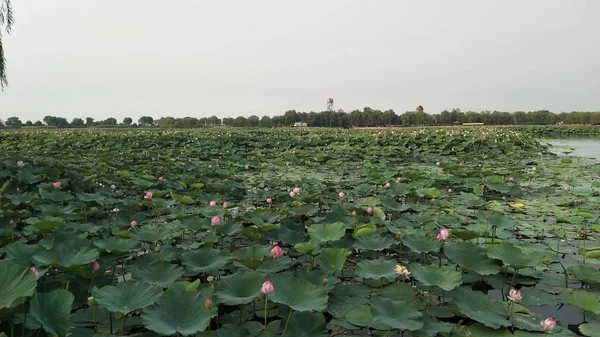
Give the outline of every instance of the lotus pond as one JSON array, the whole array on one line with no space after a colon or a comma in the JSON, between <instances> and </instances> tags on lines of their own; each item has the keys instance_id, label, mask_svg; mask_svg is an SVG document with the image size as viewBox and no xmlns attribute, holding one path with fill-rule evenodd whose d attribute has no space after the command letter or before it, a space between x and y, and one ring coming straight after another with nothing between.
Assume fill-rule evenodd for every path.
<instances>
[{"instance_id":1,"label":"lotus pond","mask_svg":"<svg viewBox=\"0 0 600 337\"><path fill-rule=\"evenodd\" d=\"M0 336L207 336L230 337L265 336L417 336L600 336L599 161L555 154L520 128L429 128L384 131L312 130L262 130L100 131L8 132L0 134Z\"/></svg>"}]
</instances>

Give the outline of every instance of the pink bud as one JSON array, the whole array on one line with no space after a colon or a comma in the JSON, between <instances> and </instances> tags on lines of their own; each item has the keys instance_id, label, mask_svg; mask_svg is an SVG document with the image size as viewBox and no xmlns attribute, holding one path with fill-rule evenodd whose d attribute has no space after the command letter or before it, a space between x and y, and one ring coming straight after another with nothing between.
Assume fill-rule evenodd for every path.
<instances>
[{"instance_id":1,"label":"pink bud","mask_svg":"<svg viewBox=\"0 0 600 337\"><path fill-rule=\"evenodd\" d=\"M34 275L34 276L36 280L39 279L39 273L36 267L35 266L31 266L33 267L30 267L30 269Z\"/></svg>"},{"instance_id":2,"label":"pink bud","mask_svg":"<svg viewBox=\"0 0 600 337\"><path fill-rule=\"evenodd\" d=\"M391 186L392 185L388 182L386 182L385 186L386 188L390 188Z\"/></svg>"},{"instance_id":3,"label":"pink bud","mask_svg":"<svg viewBox=\"0 0 600 337\"><path fill-rule=\"evenodd\" d=\"M345 193L340 191L338 194L338 196L340 199L344 199L345 197Z\"/></svg>"},{"instance_id":4,"label":"pink bud","mask_svg":"<svg viewBox=\"0 0 600 337\"><path fill-rule=\"evenodd\" d=\"M132 228L133 227L136 227L138 224L136 220L132 220L130 224Z\"/></svg>"},{"instance_id":5,"label":"pink bud","mask_svg":"<svg viewBox=\"0 0 600 337\"><path fill-rule=\"evenodd\" d=\"M357 216L357 212L355 210L353 211L352 212L352 216Z\"/></svg>"},{"instance_id":6,"label":"pink bud","mask_svg":"<svg viewBox=\"0 0 600 337\"><path fill-rule=\"evenodd\" d=\"M210 299L206 299L205 303L205 307L209 309L211 309L213 306L213 301Z\"/></svg>"},{"instance_id":7,"label":"pink bud","mask_svg":"<svg viewBox=\"0 0 600 337\"><path fill-rule=\"evenodd\" d=\"M165 179L162 175L159 179L159 181L164 181Z\"/></svg>"},{"instance_id":8,"label":"pink bud","mask_svg":"<svg viewBox=\"0 0 600 337\"><path fill-rule=\"evenodd\" d=\"M228 203L225 201L224 200L222 207L225 209L228 207Z\"/></svg>"},{"instance_id":9,"label":"pink bud","mask_svg":"<svg viewBox=\"0 0 600 337\"><path fill-rule=\"evenodd\" d=\"M509 177L509 182L514 182L514 178L513 177Z\"/></svg>"},{"instance_id":10,"label":"pink bud","mask_svg":"<svg viewBox=\"0 0 600 337\"><path fill-rule=\"evenodd\" d=\"M59 180L58 182L55 182L53 183L53 187L56 189L60 189L61 187L61 183Z\"/></svg>"},{"instance_id":11,"label":"pink bud","mask_svg":"<svg viewBox=\"0 0 600 337\"><path fill-rule=\"evenodd\" d=\"M268 280L264 282L261 288L261 292L266 295L269 295L275 292L272 282L269 280Z\"/></svg>"},{"instance_id":12,"label":"pink bud","mask_svg":"<svg viewBox=\"0 0 600 337\"><path fill-rule=\"evenodd\" d=\"M396 183L400 183L402 179L399 177L397 178L396 179Z\"/></svg>"},{"instance_id":13,"label":"pink bud","mask_svg":"<svg viewBox=\"0 0 600 337\"><path fill-rule=\"evenodd\" d=\"M293 191L295 194L300 194L302 190L300 187L295 187L294 186Z\"/></svg>"},{"instance_id":14,"label":"pink bud","mask_svg":"<svg viewBox=\"0 0 600 337\"><path fill-rule=\"evenodd\" d=\"M95 272L99 270L100 268L100 266L98 262L94 261L95 262L90 263L89 267L91 271Z\"/></svg>"},{"instance_id":15,"label":"pink bud","mask_svg":"<svg viewBox=\"0 0 600 337\"><path fill-rule=\"evenodd\" d=\"M373 214L374 210L373 207L368 207L367 209L367 213L369 214Z\"/></svg>"},{"instance_id":16,"label":"pink bud","mask_svg":"<svg viewBox=\"0 0 600 337\"><path fill-rule=\"evenodd\" d=\"M440 161L436 162L436 166L440 166L442 164L439 162Z\"/></svg>"},{"instance_id":17,"label":"pink bud","mask_svg":"<svg viewBox=\"0 0 600 337\"><path fill-rule=\"evenodd\" d=\"M543 329L545 333L550 333L556 326L556 321L552 318L547 318L540 323L542 324L540 324Z\"/></svg>"},{"instance_id":18,"label":"pink bud","mask_svg":"<svg viewBox=\"0 0 600 337\"><path fill-rule=\"evenodd\" d=\"M113 184L109 187L114 190L115 188L116 190L116 185L114 184Z\"/></svg>"},{"instance_id":19,"label":"pink bud","mask_svg":"<svg viewBox=\"0 0 600 337\"><path fill-rule=\"evenodd\" d=\"M149 200L152 199L153 195L154 194L150 191L147 191L144 196L144 200L145 199Z\"/></svg>"},{"instance_id":20,"label":"pink bud","mask_svg":"<svg viewBox=\"0 0 600 337\"><path fill-rule=\"evenodd\" d=\"M282 248L277 245L271 249L271 255L276 259L284 254Z\"/></svg>"},{"instance_id":21,"label":"pink bud","mask_svg":"<svg viewBox=\"0 0 600 337\"><path fill-rule=\"evenodd\" d=\"M289 193L290 197L294 198L296 195L297 194L293 191L292 191Z\"/></svg>"},{"instance_id":22,"label":"pink bud","mask_svg":"<svg viewBox=\"0 0 600 337\"><path fill-rule=\"evenodd\" d=\"M268 197L266 200L267 204L271 204L273 201L271 197Z\"/></svg>"},{"instance_id":23,"label":"pink bud","mask_svg":"<svg viewBox=\"0 0 600 337\"><path fill-rule=\"evenodd\" d=\"M211 207L215 207L216 205L216 201L212 200L212 202L211 200L209 204Z\"/></svg>"},{"instance_id":24,"label":"pink bud","mask_svg":"<svg viewBox=\"0 0 600 337\"><path fill-rule=\"evenodd\" d=\"M24 162L22 161L17 161L17 166L19 167L23 167L24 166Z\"/></svg>"},{"instance_id":25,"label":"pink bud","mask_svg":"<svg viewBox=\"0 0 600 337\"><path fill-rule=\"evenodd\" d=\"M509 301L517 303L521 301L523 297L521 292L519 290L515 289L510 289L509 294L507 297Z\"/></svg>"},{"instance_id":26,"label":"pink bud","mask_svg":"<svg viewBox=\"0 0 600 337\"><path fill-rule=\"evenodd\" d=\"M447 229L443 228L442 228L439 233L436 237L436 239L442 241L446 240L449 236L449 231Z\"/></svg>"},{"instance_id":27,"label":"pink bud","mask_svg":"<svg viewBox=\"0 0 600 337\"><path fill-rule=\"evenodd\" d=\"M213 216L211 220L211 225L214 226L218 225L221 222L221 218L218 216Z\"/></svg>"}]
</instances>

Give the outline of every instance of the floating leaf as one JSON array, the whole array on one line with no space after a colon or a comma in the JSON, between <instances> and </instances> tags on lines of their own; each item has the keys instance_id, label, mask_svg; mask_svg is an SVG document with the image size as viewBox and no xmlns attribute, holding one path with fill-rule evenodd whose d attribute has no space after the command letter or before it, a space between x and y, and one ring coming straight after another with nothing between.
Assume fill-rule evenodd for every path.
<instances>
[{"instance_id":1,"label":"floating leaf","mask_svg":"<svg viewBox=\"0 0 600 337\"><path fill-rule=\"evenodd\" d=\"M124 315L136 310L142 309L152 304L164 293L160 287L143 282L126 282L120 283L114 286L108 285L101 288L94 287L92 291L92 295L97 303L111 312L118 312Z\"/></svg>"},{"instance_id":2,"label":"floating leaf","mask_svg":"<svg viewBox=\"0 0 600 337\"><path fill-rule=\"evenodd\" d=\"M413 252L420 253L425 253L438 252L442 245L441 241L426 237L426 236L422 235L410 234L412 235L407 235L402 238L403 244L410 248Z\"/></svg>"},{"instance_id":3,"label":"floating leaf","mask_svg":"<svg viewBox=\"0 0 600 337\"><path fill-rule=\"evenodd\" d=\"M346 258L349 253L346 249L340 248L324 248L316 258L316 259L327 273L332 274L336 272L341 270L344 265Z\"/></svg>"},{"instance_id":4,"label":"floating leaf","mask_svg":"<svg viewBox=\"0 0 600 337\"><path fill-rule=\"evenodd\" d=\"M250 303L260 294L260 290L265 279L265 277L260 273L248 271L239 271L231 275L223 277L219 280L218 284L219 290L215 293L219 302L228 305L237 305Z\"/></svg>"},{"instance_id":5,"label":"floating leaf","mask_svg":"<svg viewBox=\"0 0 600 337\"><path fill-rule=\"evenodd\" d=\"M392 281L397 278L395 271L396 262L392 260L377 259L379 260L363 260L358 263L356 267L356 274L361 277L373 279L378 280L385 277L388 281Z\"/></svg>"},{"instance_id":6,"label":"floating leaf","mask_svg":"<svg viewBox=\"0 0 600 337\"><path fill-rule=\"evenodd\" d=\"M369 224L364 224L359 226L355 228L353 232L353 236L358 239L359 238L361 238L369 236L373 234L377 231L377 226L371 223L367 223Z\"/></svg>"},{"instance_id":7,"label":"floating leaf","mask_svg":"<svg viewBox=\"0 0 600 337\"><path fill-rule=\"evenodd\" d=\"M373 297L370 302L371 315L375 321L389 326L393 329L408 330L414 331L422 328L424 324L421 312L418 309L412 302L402 301L394 301L390 299L379 297Z\"/></svg>"},{"instance_id":8,"label":"floating leaf","mask_svg":"<svg viewBox=\"0 0 600 337\"><path fill-rule=\"evenodd\" d=\"M329 224L315 224L311 225L308 229L308 233L311 238L321 242L336 241L341 239L345 235L346 225L342 222L337 222Z\"/></svg>"},{"instance_id":9,"label":"floating leaf","mask_svg":"<svg viewBox=\"0 0 600 337\"><path fill-rule=\"evenodd\" d=\"M494 275L500 272L500 266L494 263L494 261L486 256L485 250L470 243L466 242L460 242L458 243L448 243L444 245L444 254L451 260L462 268L468 271L471 271L483 276L488 275Z\"/></svg>"},{"instance_id":10,"label":"floating leaf","mask_svg":"<svg viewBox=\"0 0 600 337\"><path fill-rule=\"evenodd\" d=\"M19 299L27 298L33 295L36 287L36 280L31 270L27 267L17 264L12 261L4 260L0 260L0 310L13 307L15 305L20 303Z\"/></svg>"},{"instance_id":11,"label":"floating leaf","mask_svg":"<svg viewBox=\"0 0 600 337\"><path fill-rule=\"evenodd\" d=\"M160 261L162 262L155 263L136 269L133 273L133 279L139 279L151 284L155 284L163 288L167 288L174 282L180 278L183 274L183 268L165 261Z\"/></svg>"},{"instance_id":12,"label":"floating leaf","mask_svg":"<svg viewBox=\"0 0 600 337\"><path fill-rule=\"evenodd\" d=\"M449 291L459 286L462 282L462 274L451 267L443 267L439 268L435 266L426 266L415 264L411 265L411 275L422 284L426 286L436 286L446 291Z\"/></svg>"},{"instance_id":13,"label":"floating leaf","mask_svg":"<svg viewBox=\"0 0 600 337\"><path fill-rule=\"evenodd\" d=\"M273 302L286 305L296 311L323 311L327 306L328 297L324 287L315 285L307 281L293 277L277 276L272 279L275 292L268 296Z\"/></svg>"},{"instance_id":14,"label":"floating leaf","mask_svg":"<svg viewBox=\"0 0 600 337\"><path fill-rule=\"evenodd\" d=\"M221 250L213 249L209 247L203 247L197 250L187 251L182 254L182 263L190 270L195 273L203 273L216 271L223 267L227 262L227 258Z\"/></svg>"},{"instance_id":15,"label":"floating leaf","mask_svg":"<svg viewBox=\"0 0 600 337\"><path fill-rule=\"evenodd\" d=\"M62 289L58 289L48 293L37 293L32 299L30 303L30 313L42 326L46 331L53 335L57 335L59 337L66 337L71 327L71 310L74 299L74 295L68 291Z\"/></svg>"},{"instance_id":16,"label":"floating leaf","mask_svg":"<svg viewBox=\"0 0 600 337\"><path fill-rule=\"evenodd\" d=\"M486 294L474 291L464 287L460 287L452 291L453 301L459 311L466 316L491 328L496 329L506 326L510 324L506 318L506 314L502 303L494 300Z\"/></svg>"},{"instance_id":17,"label":"floating leaf","mask_svg":"<svg viewBox=\"0 0 600 337\"><path fill-rule=\"evenodd\" d=\"M199 299L197 294L184 291L168 291L153 304L145 309L141 316L144 326L148 329L163 335L169 335L180 334L186 336L191 335L204 330L208 327L209 321L209 311L204 304L204 301Z\"/></svg>"}]
</instances>

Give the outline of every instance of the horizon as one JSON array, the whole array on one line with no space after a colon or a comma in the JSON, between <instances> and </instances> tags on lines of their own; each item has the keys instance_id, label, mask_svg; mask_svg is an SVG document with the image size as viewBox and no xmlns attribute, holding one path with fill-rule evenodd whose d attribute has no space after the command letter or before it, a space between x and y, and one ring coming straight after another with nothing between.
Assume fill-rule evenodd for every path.
<instances>
[{"instance_id":1,"label":"horizon","mask_svg":"<svg viewBox=\"0 0 600 337\"><path fill-rule=\"evenodd\" d=\"M499 3L464 0L450 3L439 0L422 3L330 0L326 3L311 0L298 4L265 0L249 3L240 0L226 3L174 1L165 6L156 0L119 2L108 0L101 4L71 0L54 3L38 1L13 3L15 23L10 34L3 34L9 85L0 95L0 119L18 116L24 122L41 120L46 116L59 116L67 119L91 117L97 120L130 117L136 121L143 116L180 118L274 116L288 111L325 111L327 97L335 98L335 110L341 108L348 112L366 107L392 109L399 115L422 104L427 114L438 115L442 110L481 111L540 111L563 112L600 110L600 96L595 91L600 85L600 45L592 43L600 25L594 14L600 12L600 2L589 0L566 2L559 0L506 1Z\"/></svg>"}]
</instances>

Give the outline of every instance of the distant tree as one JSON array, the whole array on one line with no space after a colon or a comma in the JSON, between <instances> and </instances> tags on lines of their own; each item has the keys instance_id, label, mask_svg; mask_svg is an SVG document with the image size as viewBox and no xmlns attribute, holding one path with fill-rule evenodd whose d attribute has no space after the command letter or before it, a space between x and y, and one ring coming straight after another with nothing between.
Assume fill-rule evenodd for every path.
<instances>
[{"instance_id":1,"label":"distant tree","mask_svg":"<svg viewBox=\"0 0 600 337\"><path fill-rule=\"evenodd\" d=\"M262 127L270 127L272 126L272 122L271 117L267 116L263 116L260 120L259 126Z\"/></svg>"},{"instance_id":2,"label":"distant tree","mask_svg":"<svg viewBox=\"0 0 600 337\"><path fill-rule=\"evenodd\" d=\"M19 118L17 117L9 117L5 122L4 124L8 127L13 128L20 128L23 124Z\"/></svg>"},{"instance_id":3,"label":"distant tree","mask_svg":"<svg viewBox=\"0 0 600 337\"><path fill-rule=\"evenodd\" d=\"M35 126L43 126L43 123L42 122L38 120L39 121L37 121L32 125Z\"/></svg>"},{"instance_id":4,"label":"distant tree","mask_svg":"<svg viewBox=\"0 0 600 337\"><path fill-rule=\"evenodd\" d=\"M72 123L71 121L71 126L74 127L84 127L85 124L84 123L83 119L79 118L73 118Z\"/></svg>"},{"instance_id":5,"label":"distant tree","mask_svg":"<svg viewBox=\"0 0 600 337\"><path fill-rule=\"evenodd\" d=\"M160 118L157 122L158 127L163 128L173 128L177 125L175 125L176 121L175 118L171 117L162 117L164 118Z\"/></svg>"},{"instance_id":6,"label":"distant tree","mask_svg":"<svg viewBox=\"0 0 600 337\"><path fill-rule=\"evenodd\" d=\"M260 122L259 116L253 115L249 117L248 117L247 121L247 125L251 127L258 127Z\"/></svg>"},{"instance_id":7,"label":"distant tree","mask_svg":"<svg viewBox=\"0 0 600 337\"><path fill-rule=\"evenodd\" d=\"M138 123L143 126L146 126L151 125L154 123L154 119L152 117L148 116L144 116L138 119Z\"/></svg>"},{"instance_id":8,"label":"distant tree","mask_svg":"<svg viewBox=\"0 0 600 337\"><path fill-rule=\"evenodd\" d=\"M86 127L90 127L94 125L94 119L90 117L86 117L85 121L85 125Z\"/></svg>"},{"instance_id":9,"label":"distant tree","mask_svg":"<svg viewBox=\"0 0 600 337\"><path fill-rule=\"evenodd\" d=\"M245 117L241 116L235 118L234 122L234 126L237 127L246 127L247 125L247 119Z\"/></svg>"},{"instance_id":10,"label":"distant tree","mask_svg":"<svg viewBox=\"0 0 600 337\"><path fill-rule=\"evenodd\" d=\"M103 125L117 125L117 120L114 118L110 117L103 121Z\"/></svg>"},{"instance_id":11,"label":"distant tree","mask_svg":"<svg viewBox=\"0 0 600 337\"><path fill-rule=\"evenodd\" d=\"M221 124L221 119L215 116L212 116L207 119L208 124L212 126L220 126Z\"/></svg>"},{"instance_id":12,"label":"distant tree","mask_svg":"<svg viewBox=\"0 0 600 337\"><path fill-rule=\"evenodd\" d=\"M133 122L132 118L128 117L127 117L123 119L123 124L129 126L130 126Z\"/></svg>"},{"instance_id":13,"label":"distant tree","mask_svg":"<svg viewBox=\"0 0 600 337\"><path fill-rule=\"evenodd\" d=\"M25 124L25 126L29 126L27 127L32 126L33 126L33 122L32 124L31 120L27 120Z\"/></svg>"},{"instance_id":14,"label":"distant tree","mask_svg":"<svg viewBox=\"0 0 600 337\"><path fill-rule=\"evenodd\" d=\"M225 126L234 126L235 122L236 121L232 118L223 118L223 120L222 121Z\"/></svg>"}]
</instances>

